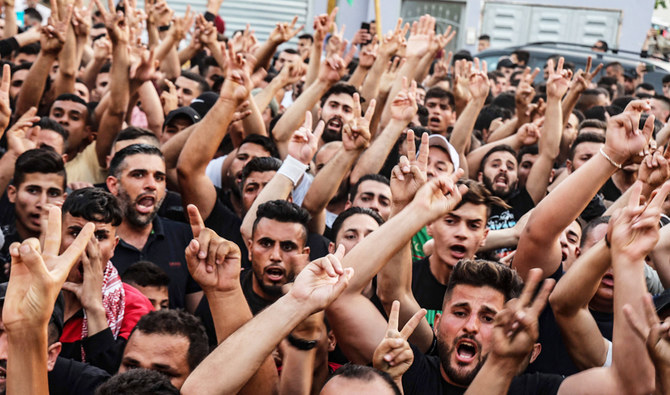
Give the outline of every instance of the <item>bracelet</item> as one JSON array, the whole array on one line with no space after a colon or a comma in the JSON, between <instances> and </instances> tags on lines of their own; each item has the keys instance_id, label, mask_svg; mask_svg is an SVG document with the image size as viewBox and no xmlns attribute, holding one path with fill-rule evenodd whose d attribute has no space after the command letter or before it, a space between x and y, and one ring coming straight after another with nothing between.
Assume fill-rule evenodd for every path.
<instances>
[{"instance_id":1,"label":"bracelet","mask_svg":"<svg viewBox=\"0 0 670 395\"><path fill-rule=\"evenodd\" d=\"M622 164L619 164L617 163L605 153L604 149L601 147L599 151L602 156L609 161L609 163L619 169L622 169Z\"/></svg>"},{"instance_id":2,"label":"bracelet","mask_svg":"<svg viewBox=\"0 0 670 395\"><path fill-rule=\"evenodd\" d=\"M308 168L308 165L306 165L290 155L287 155L280 168L277 173L283 175L292 181L294 187L296 186L302 176Z\"/></svg>"},{"instance_id":3,"label":"bracelet","mask_svg":"<svg viewBox=\"0 0 670 395\"><path fill-rule=\"evenodd\" d=\"M167 24L169 25L159 26L158 29L161 33L162 32L168 31L171 27L171 24Z\"/></svg>"}]
</instances>

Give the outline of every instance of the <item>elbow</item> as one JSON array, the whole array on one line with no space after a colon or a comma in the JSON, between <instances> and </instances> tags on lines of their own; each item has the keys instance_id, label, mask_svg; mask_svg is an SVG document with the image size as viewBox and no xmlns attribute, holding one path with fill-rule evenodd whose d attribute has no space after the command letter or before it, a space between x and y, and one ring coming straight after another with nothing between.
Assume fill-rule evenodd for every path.
<instances>
[{"instance_id":1,"label":"elbow","mask_svg":"<svg viewBox=\"0 0 670 395\"><path fill-rule=\"evenodd\" d=\"M564 316L568 315L568 304L564 302L563 298L561 297L561 293L554 289L554 291L549 295L548 302L555 316L559 315Z\"/></svg>"}]
</instances>

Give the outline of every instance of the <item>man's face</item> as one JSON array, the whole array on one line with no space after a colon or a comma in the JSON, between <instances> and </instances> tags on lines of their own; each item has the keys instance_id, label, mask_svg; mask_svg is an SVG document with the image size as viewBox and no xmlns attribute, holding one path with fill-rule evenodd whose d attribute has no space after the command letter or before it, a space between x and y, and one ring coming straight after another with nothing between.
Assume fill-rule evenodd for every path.
<instances>
[{"instance_id":1,"label":"man's face","mask_svg":"<svg viewBox=\"0 0 670 395\"><path fill-rule=\"evenodd\" d=\"M217 78L224 78L224 71L218 66L209 66L207 70L207 72L205 78L210 86L211 87L213 87L215 83Z\"/></svg>"},{"instance_id":2,"label":"man's face","mask_svg":"<svg viewBox=\"0 0 670 395\"><path fill-rule=\"evenodd\" d=\"M486 225L487 217L487 205L477 205L470 203L466 203L446 216L430 224L427 229L429 234L435 239L435 256L442 263L452 268L462 259L474 257L477 250L483 243L488 233Z\"/></svg>"},{"instance_id":3,"label":"man's face","mask_svg":"<svg viewBox=\"0 0 670 395\"><path fill-rule=\"evenodd\" d=\"M20 53L14 58L13 63L18 64L28 63L32 63L37 59L37 55L35 54Z\"/></svg>"},{"instance_id":4,"label":"man's face","mask_svg":"<svg viewBox=\"0 0 670 395\"><path fill-rule=\"evenodd\" d=\"M86 122L88 111L86 105L72 101L64 101L60 100L54 102L49 113L49 117L55 120L63 126L69 133L69 147L73 150L77 150L82 147L84 141L88 141L90 137L90 132Z\"/></svg>"},{"instance_id":5,"label":"man's face","mask_svg":"<svg viewBox=\"0 0 670 395\"><path fill-rule=\"evenodd\" d=\"M110 78L110 73L99 73L96 77L94 93L94 99L99 101L103 97L107 90Z\"/></svg>"},{"instance_id":6,"label":"man's face","mask_svg":"<svg viewBox=\"0 0 670 395\"><path fill-rule=\"evenodd\" d=\"M391 191L390 186L380 182L372 180L366 180L359 185L357 193L351 204L354 207L370 208L380 214L383 219L387 220L390 214L391 208Z\"/></svg>"},{"instance_id":7,"label":"man's face","mask_svg":"<svg viewBox=\"0 0 670 395\"><path fill-rule=\"evenodd\" d=\"M425 105L429 111L429 115L427 127L433 133L442 134L446 133L448 127L454 124L454 115L448 98L441 98L432 97L425 100Z\"/></svg>"},{"instance_id":8,"label":"man's face","mask_svg":"<svg viewBox=\"0 0 670 395\"><path fill-rule=\"evenodd\" d=\"M492 96L496 97L497 96L501 93L507 90L507 88L508 82L506 78L502 77L495 77L491 79L489 83L490 87Z\"/></svg>"},{"instance_id":9,"label":"man's face","mask_svg":"<svg viewBox=\"0 0 670 395\"><path fill-rule=\"evenodd\" d=\"M65 152L65 142L62 135L52 130L48 129L40 129L37 134L37 146L40 147L46 145L54 149L59 155L63 155Z\"/></svg>"},{"instance_id":10,"label":"man's face","mask_svg":"<svg viewBox=\"0 0 670 395\"><path fill-rule=\"evenodd\" d=\"M193 99L197 98L202 92L200 86L198 82L187 78L183 76L180 76L176 79L175 84L177 91L178 104L180 107L189 105Z\"/></svg>"},{"instance_id":11,"label":"man's face","mask_svg":"<svg viewBox=\"0 0 670 395\"><path fill-rule=\"evenodd\" d=\"M611 266L603 276L593 298L611 304L613 300L614 292L614 280ZM606 236L608 225L607 223L596 225L589 233L581 250L581 255L587 251Z\"/></svg>"},{"instance_id":12,"label":"man's face","mask_svg":"<svg viewBox=\"0 0 670 395\"><path fill-rule=\"evenodd\" d=\"M353 110L354 102L353 97L345 93L339 93L330 95L321 109L321 118L326 123L322 138L326 142L340 140L343 126L352 120L354 115Z\"/></svg>"},{"instance_id":13,"label":"man's face","mask_svg":"<svg viewBox=\"0 0 670 395\"><path fill-rule=\"evenodd\" d=\"M341 244L345 246L345 255L368 235L380 227L380 225L370 216L366 214L355 214L346 219L343 223L335 238L335 248Z\"/></svg>"},{"instance_id":14,"label":"man's face","mask_svg":"<svg viewBox=\"0 0 670 395\"><path fill-rule=\"evenodd\" d=\"M658 120L665 123L668 118L670 114L670 109L668 105L660 100L652 98L650 104L651 108L651 112L656 118Z\"/></svg>"},{"instance_id":15,"label":"man's face","mask_svg":"<svg viewBox=\"0 0 670 395\"><path fill-rule=\"evenodd\" d=\"M521 158L521 162L519 166L518 173L518 179L519 187L521 188L525 187L528 176L532 167L534 163L537 159L539 155L535 154L525 153Z\"/></svg>"},{"instance_id":16,"label":"man's face","mask_svg":"<svg viewBox=\"0 0 670 395\"><path fill-rule=\"evenodd\" d=\"M88 87L84 84L80 82L75 82L75 88L74 93L88 103L90 98L89 94L89 90Z\"/></svg>"},{"instance_id":17,"label":"man's face","mask_svg":"<svg viewBox=\"0 0 670 395\"><path fill-rule=\"evenodd\" d=\"M663 89L662 87L663 95L666 97L670 98L670 81L663 83Z\"/></svg>"},{"instance_id":18,"label":"man's face","mask_svg":"<svg viewBox=\"0 0 670 395\"><path fill-rule=\"evenodd\" d=\"M490 41L488 40L478 40L478 42L477 51L480 52L490 47Z\"/></svg>"},{"instance_id":19,"label":"man's face","mask_svg":"<svg viewBox=\"0 0 670 395\"><path fill-rule=\"evenodd\" d=\"M253 288L256 293L267 299L277 298L282 295L282 286L293 280L296 274L296 270L302 262L306 262L308 256L303 254L309 254L309 248L305 247L305 229L300 223L282 222L262 217L257 224L249 244L249 258L252 263L253 277Z\"/></svg>"},{"instance_id":20,"label":"man's face","mask_svg":"<svg viewBox=\"0 0 670 395\"><path fill-rule=\"evenodd\" d=\"M312 41L306 38L302 38L304 39L299 39L298 42L297 49L300 54L301 59L305 60L309 57Z\"/></svg>"},{"instance_id":21,"label":"man's face","mask_svg":"<svg viewBox=\"0 0 670 395\"><path fill-rule=\"evenodd\" d=\"M16 98L22 86L25 79L28 74L29 70L25 69L21 69L23 70L19 70L12 74L11 83L9 91L10 98L13 102Z\"/></svg>"},{"instance_id":22,"label":"man's face","mask_svg":"<svg viewBox=\"0 0 670 395\"><path fill-rule=\"evenodd\" d=\"M482 367L491 349L493 340L494 316L503 309L505 301L502 293L488 286L480 287L461 284L454 287L449 298L444 304L442 314L436 319L435 328L443 378L450 383L461 386L468 386Z\"/></svg>"},{"instance_id":23,"label":"man's face","mask_svg":"<svg viewBox=\"0 0 670 395\"><path fill-rule=\"evenodd\" d=\"M425 98L426 92L425 88L419 87L417 87L416 92L416 101L418 105L424 105L425 103Z\"/></svg>"},{"instance_id":24,"label":"man's face","mask_svg":"<svg viewBox=\"0 0 670 395\"><path fill-rule=\"evenodd\" d=\"M184 116L177 116L170 121L163 129L163 133L161 134L160 141L161 145L164 144L171 138L175 135L193 124L192 120Z\"/></svg>"},{"instance_id":25,"label":"man's face","mask_svg":"<svg viewBox=\"0 0 670 395\"><path fill-rule=\"evenodd\" d=\"M286 63L295 63L302 62L301 55L297 54L293 54L283 51L278 56L274 64L274 68L278 73L283 68Z\"/></svg>"},{"instance_id":26,"label":"man's face","mask_svg":"<svg viewBox=\"0 0 670 395\"><path fill-rule=\"evenodd\" d=\"M136 284L132 284L132 286L142 293L151 303L156 311L169 308L169 302L168 287L164 286L160 287L156 286L141 286Z\"/></svg>"},{"instance_id":27,"label":"man's face","mask_svg":"<svg viewBox=\"0 0 670 395\"><path fill-rule=\"evenodd\" d=\"M597 154L599 150L604 144L595 142L583 142L578 145L575 149L573 159L571 163L571 172L573 172L583 165L585 163L592 157Z\"/></svg>"},{"instance_id":28,"label":"man's face","mask_svg":"<svg viewBox=\"0 0 670 395\"><path fill-rule=\"evenodd\" d=\"M453 173L454 167L452 162L448 154L442 149L439 147L433 146L429 147L429 151L427 173L428 180L438 177L442 175L448 175Z\"/></svg>"},{"instance_id":29,"label":"man's face","mask_svg":"<svg viewBox=\"0 0 670 395\"><path fill-rule=\"evenodd\" d=\"M259 157L267 157L271 156L269 151L266 150L263 146L253 143L245 143L239 147L235 156L231 163L226 177L232 182L234 181L234 185L238 185L241 181L242 170L247 163L254 158Z\"/></svg>"},{"instance_id":30,"label":"man's face","mask_svg":"<svg viewBox=\"0 0 670 395\"><path fill-rule=\"evenodd\" d=\"M164 374L169 378L171 383L179 390L188 376L191 372L188 362L188 351L190 344L189 340L186 336L165 334L148 334L144 333L140 330L135 330L128 340L119 369L119 373L124 373L132 369L139 368L154 370Z\"/></svg>"},{"instance_id":31,"label":"man's face","mask_svg":"<svg viewBox=\"0 0 670 395\"><path fill-rule=\"evenodd\" d=\"M517 173L517 162L515 156L506 151L498 151L493 153L488 157L484 166L483 173L480 173L480 182L483 182L490 191L498 197L505 198L513 192L516 187L518 178Z\"/></svg>"},{"instance_id":32,"label":"man's face","mask_svg":"<svg viewBox=\"0 0 670 395\"><path fill-rule=\"evenodd\" d=\"M623 76L623 74L621 70L616 67L612 66L608 66L610 67L606 67L605 72L606 76L616 78L617 80Z\"/></svg>"},{"instance_id":33,"label":"man's face","mask_svg":"<svg viewBox=\"0 0 670 395\"><path fill-rule=\"evenodd\" d=\"M249 211L254 201L263 189L270 181L276 173L276 171L267 171L263 172L251 172L244 181L244 185L242 187L242 199L243 209L245 213Z\"/></svg>"},{"instance_id":34,"label":"man's face","mask_svg":"<svg viewBox=\"0 0 670 395\"><path fill-rule=\"evenodd\" d=\"M127 156L121 166L121 172L118 179L110 175L107 183L110 190L118 199L124 213L124 221L129 221L132 226L141 228L150 224L157 214L166 194L166 172L164 159L156 155L140 154Z\"/></svg>"},{"instance_id":35,"label":"man's face","mask_svg":"<svg viewBox=\"0 0 670 395\"><path fill-rule=\"evenodd\" d=\"M561 247L562 261L564 270L567 271L578 257L580 254L579 244L581 239L582 231L580 225L574 220L562 233L559 239Z\"/></svg>"},{"instance_id":36,"label":"man's face","mask_svg":"<svg viewBox=\"0 0 670 395\"><path fill-rule=\"evenodd\" d=\"M108 261L113 257L115 247L118 241L118 237L116 237L116 227L109 223L93 221L95 227L94 234L97 240L103 269ZM77 217L73 216L69 213L64 213L62 220L62 238L60 252L64 252L74 241L81 230L89 221L81 217ZM77 283L82 283L84 273L81 258L71 270L66 281ZM83 254L88 254L85 250Z\"/></svg>"},{"instance_id":37,"label":"man's face","mask_svg":"<svg viewBox=\"0 0 670 395\"><path fill-rule=\"evenodd\" d=\"M20 235L38 236L41 231L41 216L46 208L45 205L50 204L61 205L65 198L64 191L64 176L54 173L27 173L22 183L18 186L10 185L8 188L8 197L9 201L15 204L16 225Z\"/></svg>"}]
</instances>

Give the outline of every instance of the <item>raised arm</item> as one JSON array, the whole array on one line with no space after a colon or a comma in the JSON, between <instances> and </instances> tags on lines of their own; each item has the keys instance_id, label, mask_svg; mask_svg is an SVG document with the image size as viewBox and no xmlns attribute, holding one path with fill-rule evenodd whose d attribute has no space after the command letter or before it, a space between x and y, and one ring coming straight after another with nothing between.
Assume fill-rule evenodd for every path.
<instances>
[{"instance_id":1,"label":"raised arm","mask_svg":"<svg viewBox=\"0 0 670 395\"><path fill-rule=\"evenodd\" d=\"M513 264L523 279L532 267L541 267L546 275L551 275L558 269L561 263L560 247L558 240L565 228L576 219L599 189L619 167L646 147L652 130L653 117L649 117L642 130L637 129L641 112L649 109L645 102L634 101L624 113L610 119L607 132L607 141L600 153L592 158L573 173L536 206L521 236Z\"/></svg>"},{"instance_id":2,"label":"raised arm","mask_svg":"<svg viewBox=\"0 0 670 395\"><path fill-rule=\"evenodd\" d=\"M257 49L254 55L257 60L254 70L262 67L264 68L268 66L278 46L290 40L298 34L304 28L304 24L298 27L295 26L299 16L295 15L291 23L283 22L277 22L275 28L271 31L267 41Z\"/></svg>"},{"instance_id":3,"label":"raised arm","mask_svg":"<svg viewBox=\"0 0 670 395\"><path fill-rule=\"evenodd\" d=\"M349 279L353 274L353 268L343 269L339 261L345 252L341 246L337 253L312 262L303 269L297 277L292 288L287 294L271 305L231 335L212 352L188 377L182 389L182 394L209 393L235 393L243 386L260 365L271 353L281 340L310 315L327 307L346 287ZM220 380L221 371L226 372L226 380Z\"/></svg>"}]
</instances>

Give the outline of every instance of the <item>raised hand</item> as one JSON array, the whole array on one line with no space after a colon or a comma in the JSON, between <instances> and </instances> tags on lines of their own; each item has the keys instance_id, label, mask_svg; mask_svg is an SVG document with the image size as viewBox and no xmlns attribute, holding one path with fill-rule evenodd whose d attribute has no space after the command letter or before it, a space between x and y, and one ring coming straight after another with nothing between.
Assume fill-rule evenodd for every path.
<instances>
[{"instance_id":1,"label":"raised hand","mask_svg":"<svg viewBox=\"0 0 670 395\"><path fill-rule=\"evenodd\" d=\"M670 317L663 322L659 318L653 303L651 294L644 295L644 310L646 322L639 318L638 314L634 310L631 305L624 305L623 310L627 321L641 339L645 341L649 355L659 373L664 374L662 369L670 369Z\"/></svg>"},{"instance_id":2,"label":"raised hand","mask_svg":"<svg viewBox=\"0 0 670 395\"><path fill-rule=\"evenodd\" d=\"M399 70L401 69L405 62L405 58L395 57L393 60L388 62L388 66L382 75L380 81L380 92L384 92L388 93L391 89Z\"/></svg>"},{"instance_id":3,"label":"raised hand","mask_svg":"<svg viewBox=\"0 0 670 395\"><path fill-rule=\"evenodd\" d=\"M0 138L4 131L9 124L11 116L11 110L9 94L9 90L11 83L11 68L8 64L4 64L2 72L2 80L0 84Z\"/></svg>"},{"instance_id":4,"label":"raised hand","mask_svg":"<svg viewBox=\"0 0 670 395\"><path fill-rule=\"evenodd\" d=\"M369 129L376 103L375 99L371 100L364 117L361 114L360 96L355 92L353 110L354 114L353 119L344 125L342 131L342 140L344 148L349 151L354 150L361 150L367 148L371 139L370 129Z\"/></svg>"},{"instance_id":5,"label":"raised hand","mask_svg":"<svg viewBox=\"0 0 670 395\"><path fill-rule=\"evenodd\" d=\"M75 34L79 39L83 40L88 39L89 34L91 26L90 7L75 7L73 10L72 20L72 24L74 29Z\"/></svg>"},{"instance_id":6,"label":"raised hand","mask_svg":"<svg viewBox=\"0 0 670 395\"><path fill-rule=\"evenodd\" d=\"M309 165L317 150L319 142L325 126L324 121L319 121L314 131L312 131L312 116L310 111L307 111L305 115L305 120L302 126L294 132L291 139L288 144L288 154L306 165Z\"/></svg>"},{"instance_id":7,"label":"raised hand","mask_svg":"<svg viewBox=\"0 0 670 395\"><path fill-rule=\"evenodd\" d=\"M85 250L81 256L81 260L83 271L83 282L81 283L66 281L63 285L64 290L72 292L77 298L89 316L94 309L105 315L102 299L103 276L105 261L103 264L98 241L95 237L89 239Z\"/></svg>"},{"instance_id":8,"label":"raised hand","mask_svg":"<svg viewBox=\"0 0 670 395\"><path fill-rule=\"evenodd\" d=\"M170 81L166 79L165 82L169 90L163 90L160 95L161 105L162 105L164 114L167 115L171 111L178 108L178 100L177 91L175 85Z\"/></svg>"},{"instance_id":9,"label":"raised hand","mask_svg":"<svg viewBox=\"0 0 670 395\"><path fill-rule=\"evenodd\" d=\"M651 149L650 151L643 160L638 171L638 180L646 184L650 189L655 189L662 185L670 176L670 148L661 149Z\"/></svg>"},{"instance_id":10,"label":"raised hand","mask_svg":"<svg viewBox=\"0 0 670 395\"><path fill-rule=\"evenodd\" d=\"M623 164L638 157L641 159L640 153L646 148L650 139L653 130L655 117L651 114L647 119L641 131L638 126L642 112L650 111L650 106L646 101L640 100L634 100L629 103L624 112L609 119L606 132L606 142L603 148L607 155L618 164Z\"/></svg>"},{"instance_id":11,"label":"raised hand","mask_svg":"<svg viewBox=\"0 0 670 395\"><path fill-rule=\"evenodd\" d=\"M402 18L398 18L396 26L394 30L389 32L386 36L384 36L378 50L378 55L382 56L385 59L391 58L399 49L401 45L405 42L405 38L406 34L410 27L410 26L407 22L403 27L403 22Z\"/></svg>"},{"instance_id":12,"label":"raised hand","mask_svg":"<svg viewBox=\"0 0 670 395\"><path fill-rule=\"evenodd\" d=\"M72 16L73 8L71 4L67 8L66 16L62 19L59 17L58 12L53 12L48 20L48 25L42 26L40 36L40 48L43 53L53 55L57 55L63 47L65 40L65 36ZM56 0L51 0L51 10L58 10L58 6Z\"/></svg>"},{"instance_id":13,"label":"raised hand","mask_svg":"<svg viewBox=\"0 0 670 395\"><path fill-rule=\"evenodd\" d=\"M541 129L539 124L535 122L525 123L525 124L521 126L515 136L520 145L525 146L533 145L537 143L541 135Z\"/></svg>"},{"instance_id":14,"label":"raised hand","mask_svg":"<svg viewBox=\"0 0 670 395\"><path fill-rule=\"evenodd\" d=\"M194 16L191 12L190 4L186 9L184 16L180 18L174 18L172 27L170 31L176 44L185 38L187 33L190 29L194 21Z\"/></svg>"},{"instance_id":15,"label":"raised hand","mask_svg":"<svg viewBox=\"0 0 670 395\"><path fill-rule=\"evenodd\" d=\"M393 203L396 208L401 208L408 204L414 197L416 193L427 181L427 167L429 148L429 138L427 133L423 133L418 157L415 153L415 136L413 131L409 130L406 137L407 151L407 156L401 156L398 164L392 169L390 184Z\"/></svg>"},{"instance_id":16,"label":"raised hand","mask_svg":"<svg viewBox=\"0 0 670 395\"><path fill-rule=\"evenodd\" d=\"M435 18L429 15L425 15L420 17L419 21L413 23L410 30L410 35L407 44L406 57L415 57L422 58L431 48L431 44L435 35Z\"/></svg>"},{"instance_id":17,"label":"raised hand","mask_svg":"<svg viewBox=\"0 0 670 395\"><path fill-rule=\"evenodd\" d=\"M124 16L121 11L115 12L113 0L108 0L109 11L101 4L100 0L93 0L97 7L100 13L108 33L109 38L113 44L125 43L126 44L129 42L130 36L129 28L127 24Z\"/></svg>"},{"instance_id":18,"label":"raised hand","mask_svg":"<svg viewBox=\"0 0 670 395\"><path fill-rule=\"evenodd\" d=\"M490 89L489 80L487 74L487 65L486 61L481 61L477 58L474 59L473 67L468 69L469 90L474 100L475 99L485 100L489 93Z\"/></svg>"},{"instance_id":19,"label":"raised hand","mask_svg":"<svg viewBox=\"0 0 670 395\"><path fill-rule=\"evenodd\" d=\"M613 215L610 221L607 234L613 254L624 254L632 260L643 260L654 247L659 239L659 223L663 204L670 190L670 183L664 183L647 205L640 205L640 196L642 188L641 182L637 182L631 187L632 191L627 206Z\"/></svg>"},{"instance_id":20,"label":"raised hand","mask_svg":"<svg viewBox=\"0 0 670 395\"><path fill-rule=\"evenodd\" d=\"M105 37L100 37L93 45L93 55L95 60L102 63L106 61L111 55L112 51L112 45L110 40Z\"/></svg>"},{"instance_id":21,"label":"raised hand","mask_svg":"<svg viewBox=\"0 0 670 395\"><path fill-rule=\"evenodd\" d=\"M400 303L395 300L392 305L385 337L375 350L373 357L373 366L377 369L386 372L395 380L399 380L402 376L409 368L413 362L413 353L408 343L408 339L426 313L426 309L421 309L415 313L411 319L406 323L402 330L398 331L398 322Z\"/></svg>"},{"instance_id":22,"label":"raised hand","mask_svg":"<svg viewBox=\"0 0 670 395\"><path fill-rule=\"evenodd\" d=\"M318 15L314 19L313 25L314 35L314 40L317 42L322 43L326 36L331 30L334 24L335 18L338 11L338 7L334 7L329 15L325 14Z\"/></svg>"},{"instance_id":23,"label":"raised hand","mask_svg":"<svg viewBox=\"0 0 670 395\"><path fill-rule=\"evenodd\" d=\"M576 91L581 92L589 88L590 84L593 79L600 71L603 67L603 63L599 64L593 71L591 71L592 63L592 59L590 55L587 59L586 69L581 71L581 69L576 72L570 87L571 89L575 89Z\"/></svg>"},{"instance_id":24,"label":"raised hand","mask_svg":"<svg viewBox=\"0 0 670 395\"><path fill-rule=\"evenodd\" d=\"M567 91L572 75L570 70L563 69L564 58L560 57L555 68L553 60L549 59L547 62L547 67L549 75L547 79L546 88L547 96L553 98L560 100Z\"/></svg>"},{"instance_id":25,"label":"raised hand","mask_svg":"<svg viewBox=\"0 0 670 395\"><path fill-rule=\"evenodd\" d=\"M416 81L413 80L408 88L407 78L403 76L402 83L402 88L393 100L391 106L391 118L408 124L413 119L417 112L416 92L417 86Z\"/></svg>"},{"instance_id":26,"label":"raised hand","mask_svg":"<svg viewBox=\"0 0 670 395\"><path fill-rule=\"evenodd\" d=\"M142 49L139 57L130 67L129 75L131 79L141 82L145 82L153 79L159 63L155 58L155 54L153 49L149 51L143 48Z\"/></svg>"},{"instance_id":27,"label":"raised hand","mask_svg":"<svg viewBox=\"0 0 670 395\"><path fill-rule=\"evenodd\" d=\"M369 44L362 48L359 54L359 67L365 68L367 69L371 68L375 61L377 56L378 45L376 35L373 39Z\"/></svg>"},{"instance_id":28,"label":"raised hand","mask_svg":"<svg viewBox=\"0 0 670 395\"><path fill-rule=\"evenodd\" d=\"M330 254L325 257L312 261L298 274L293 285L288 293L292 297L305 304L310 307L312 313L324 309L338 297L344 290L348 284L349 279L353 276L354 272L353 268L342 268L341 260L344 256L345 249L343 245L339 245L335 254Z\"/></svg>"},{"instance_id":29,"label":"raised hand","mask_svg":"<svg viewBox=\"0 0 670 395\"><path fill-rule=\"evenodd\" d=\"M307 72L307 68L305 64L301 62L299 63L292 63L286 63L277 76L281 82L283 86L291 85L299 81Z\"/></svg>"},{"instance_id":30,"label":"raised hand","mask_svg":"<svg viewBox=\"0 0 670 395\"><path fill-rule=\"evenodd\" d=\"M411 204L418 206L418 209L429 213L431 218L438 218L452 211L458 204L461 200L462 196L468 189L466 185L458 185L457 182L464 173L463 169L458 169L448 176L446 175L434 178L421 187L417 192Z\"/></svg>"},{"instance_id":31,"label":"raised hand","mask_svg":"<svg viewBox=\"0 0 670 395\"><path fill-rule=\"evenodd\" d=\"M466 102L470 100L472 96L470 92L470 79L469 79L471 71L472 63L464 59L455 62L454 67L454 84L453 93L456 100L460 100Z\"/></svg>"},{"instance_id":32,"label":"raised hand","mask_svg":"<svg viewBox=\"0 0 670 395\"><path fill-rule=\"evenodd\" d=\"M548 279L543 282L541 289L534 298L536 289L542 278L542 269L532 269L529 273L520 297L507 302L504 309L496 314L493 332L493 348L492 353L496 356L502 358L512 358L520 361L526 358L532 350L533 346L539 335L538 317L546 305L547 299L555 283L554 279Z\"/></svg>"},{"instance_id":33,"label":"raised hand","mask_svg":"<svg viewBox=\"0 0 670 395\"><path fill-rule=\"evenodd\" d=\"M235 243L222 238L211 229L206 228L198 210L194 205L188 205L187 210L194 238L186 248L185 255L189 271L194 279L206 293L215 292L227 292L240 288L239 278L241 269L241 253L239 248Z\"/></svg>"},{"instance_id":34,"label":"raised hand","mask_svg":"<svg viewBox=\"0 0 670 395\"><path fill-rule=\"evenodd\" d=\"M248 98L252 89L250 72L253 67L252 62L248 62L241 54L234 54L233 45L227 45L223 42L221 47L228 66L226 73L226 77L220 93L220 97L233 100L240 103Z\"/></svg>"},{"instance_id":35,"label":"raised hand","mask_svg":"<svg viewBox=\"0 0 670 395\"><path fill-rule=\"evenodd\" d=\"M51 315L55 301L70 270L79 259L87 244L93 235L94 227L93 223L87 223L74 241L63 253L59 255L61 240L61 210L57 207L52 207L49 212L48 229L43 252L36 238L27 239L21 243L13 243L9 249L12 260L10 278L6 294L2 315L4 327L8 331L20 331L29 328L45 328Z\"/></svg>"},{"instance_id":36,"label":"raised hand","mask_svg":"<svg viewBox=\"0 0 670 395\"><path fill-rule=\"evenodd\" d=\"M522 121L526 121L530 120L530 112L526 110L531 104L536 92L532 85L535 78L539 72L539 68L535 68L532 73L530 67L526 67L523 71L515 93L516 115L522 117Z\"/></svg>"},{"instance_id":37,"label":"raised hand","mask_svg":"<svg viewBox=\"0 0 670 395\"><path fill-rule=\"evenodd\" d=\"M22 115L12 126L8 131L6 135L8 150L18 156L28 150L37 148L37 132L29 133L29 129L33 127L33 124L39 122L40 117L36 115L37 111L36 107L32 107Z\"/></svg>"},{"instance_id":38,"label":"raised hand","mask_svg":"<svg viewBox=\"0 0 670 395\"><path fill-rule=\"evenodd\" d=\"M277 45L281 44L290 40L303 30L304 24L296 28L295 25L298 19L297 14L290 23L282 22L278 22L275 27L270 34L269 39L272 42Z\"/></svg>"}]
</instances>

